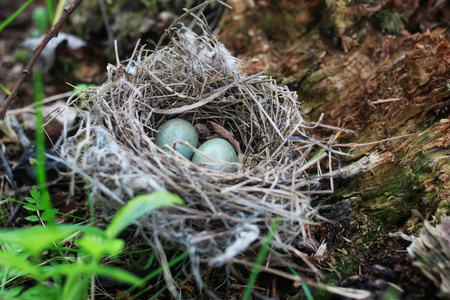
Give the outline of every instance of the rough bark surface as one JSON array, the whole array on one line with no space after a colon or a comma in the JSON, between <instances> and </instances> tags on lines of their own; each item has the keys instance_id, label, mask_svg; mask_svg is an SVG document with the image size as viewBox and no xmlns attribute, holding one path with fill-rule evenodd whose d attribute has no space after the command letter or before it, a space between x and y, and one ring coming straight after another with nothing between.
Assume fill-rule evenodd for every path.
<instances>
[{"instance_id":1,"label":"rough bark surface","mask_svg":"<svg viewBox=\"0 0 450 300\"><path fill-rule=\"evenodd\" d=\"M237 55L260 60L256 63L246 67L248 72L265 71L298 92L304 117L311 121L316 120L324 113L323 123L354 130L355 134L342 134L339 144L363 144L405 135L409 136L384 142L354 147L350 158L342 157L346 169L335 180L335 192L313 203L336 205L346 199L352 209L349 221L328 243L328 267L341 281L351 275L359 274L359 278L342 282L348 286L362 286L361 278L368 278L367 285L378 278L388 281L374 265L393 270L397 282L410 282L411 294L417 298L425 297L426 283L421 282L417 269L400 270L411 265L410 258L395 252L409 245L387 235L399 231L416 235L424 220L437 221L439 217L450 214L450 123L449 119L450 97L450 46L445 19L450 13L449 1L284 1L229 1L235 9L223 18L221 40ZM317 239L327 237L318 230Z\"/></svg>"}]
</instances>

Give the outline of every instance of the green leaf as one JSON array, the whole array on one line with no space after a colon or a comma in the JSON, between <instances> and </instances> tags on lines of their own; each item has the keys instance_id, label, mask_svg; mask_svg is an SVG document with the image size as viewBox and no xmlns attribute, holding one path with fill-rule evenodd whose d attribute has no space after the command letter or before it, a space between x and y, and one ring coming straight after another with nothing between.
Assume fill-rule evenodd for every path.
<instances>
[{"instance_id":1,"label":"green leaf","mask_svg":"<svg viewBox=\"0 0 450 300\"><path fill-rule=\"evenodd\" d=\"M58 213L57 209L52 209L48 210L45 210L42 215L41 217L43 221L48 221L54 219L56 214Z\"/></svg>"},{"instance_id":2,"label":"green leaf","mask_svg":"<svg viewBox=\"0 0 450 300\"><path fill-rule=\"evenodd\" d=\"M17 245L8 243L3 243L2 242L1 247L4 252L21 252L23 250L22 247L18 247Z\"/></svg>"},{"instance_id":3,"label":"green leaf","mask_svg":"<svg viewBox=\"0 0 450 300\"><path fill-rule=\"evenodd\" d=\"M53 274L55 275L51 276L53 281L55 285L60 286L64 285L63 284L63 278L62 276L58 274ZM74 262L76 259L73 254L68 253L66 256L67 261L70 261L72 258ZM60 264L57 261L53 260L48 262L50 266L56 266Z\"/></svg>"},{"instance_id":4,"label":"green leaf","mask_svg":"<svg viewBox=\"0 0 450 300\"><path fill-rule=\"evenodd\" d=\"M170 261L168 262L167 266L170 268L183 260L189 255L189 251L185 251ZM142 279L142 283L139 285L141 285L158 276L163 272L163 268L162 266L157 269L153 271ZM135 285L127 290L126 293L130 293L134 291L138 286ZM119 297L120 300L123 297ZM124 294L123 294L121 295L126 295Z\"/></svg>"},{"instance_id":5,"label":"green leaf","mask_svg":"<svg viewBox=\"0 0 450 300\"><path fill-rule=\"evenodd\" d=\"M64 287L62 295L62 299L67 300L73 300L86 299L88 288L89 280L90 276L86 275L87 276L82 276L75 271L68 274ZM82 264L76 264L76 266L80 266Z\"/></svg>"},{"instance_id":6,"label":"green leaf","mask_svg":"<svg viewBox=\"0 0 450 300\"><path fill-rule=\"evenodd\" d=\"M18 296L20 293L24 288L24 286L17 286L4 290L0 290L0 299L5 300L9 300L18 299Z\"/></svg>"},{"instance_id":7,"label":"green leaf","mask_svg":"<svg viewBox=\"0 0 450 300\"><path fill-rule=\"evenodd\" d=\"M177 195L167 191L157 190L150 194L140 195L133 198L120 210L117 213L105 231L107 237L114 238L123 230L133 222L152 211L165 206L174 205L180 205L184 204L183 200Z\"/></svg>"},{"instance_id":8,"label":"green leaf","mask_svg":"<svg viewBox=\"0 0 450 300\"><path fill-rule=\"evenodd\" d=\"M71 218L80 220L85 221L89 221L87 219L72 215L59 212L57 213L60 215L66 216ZM7 197L0 195L0 199L3 199L11 201L17 203L23 204L23 205L27 204L26 202L17 200L12 198Z\"/></svg>"},{"instance_id":9,"label":"green leaf","mask_svg":"<svg viewBox=\"0 0 450 300\"><path fill-rule=\"evenodd\" d=\"M32 15L32 19L34 24L40 32L40 34L42 34L46 32L48 24L48 19L47 12L45 8L41 6L38 6L33 10Z\"/></svg>"},{"instance_id":10,"label":"green leaf","mask_svg":"<svg viewBox=\"0 0 450 300\"><path fill-rule=\"evenodd\" d=\"M39 209L36 205L30 204L25 204L27 205L23 205L23 209L24 208L30 211L35 211L33 212L39 211Z\"/></svg>"},{"instance_id":11,"label":"green leaf","mask_svg":"<svg viewBox=\"0 0 450 300\"><path fill-rule=\"evenodd\" d=\"M26 197L25 200L30 203L35 204L36 202L36 200L32 197Z\"/></svg>"},{"instance_id":12,"label":"green leaf","mask_svg":"<svg viewBox=\"0 0 450 300\"><path fill-rule=\"evenodd\" d=\"M304 292L307 299L308 300L314 300L314 298L308 287L305 283L302 283L301 286Z\"/></svg>"},{"instance_id":13,"label":"green leaf","mask_svg":"<svg viewBox=\"0 0 450 300\"><path fill-rule=\"evenodd\" d=\"M129 272L122 269L117 268L108 266L99 266L101 267L97 270L96 275L107 278L113 279L120 282L126 283L137 286L141 284L143 282L140 278L133 274Z\"/></svg>"},{"instance_id":14,"label":"green leaf","mask_svg":"<svg viewBox=\"0 0 450 300\"><path fill-rule=\"evenodd\" d=\"M0 90L2 90L5 94L9 96L11 93L11 92L7 87L0 83Z\"/></svg>"},{"instance_id":15,"label":"green leaf","mask_svg":"<svg viewBox=\"0 0 450 300\"><path fill-rule=\"evenodd\" d=\"M0 252L0 266L18 270L22 276L30 276L40 281L44 280L44 278L41 274L37 265L33 264L26 259L26 257L13 252Z\"/></svg>"},{"instance_id":16,"label":"green leaf","mask_svg":"<svg viewBox=\"0 0 450 300\"><path fill-rule=\"evenodd\" d=\"M31 222L38 222L39 220L40 219L36 216L27 216L29 217L25 217L25 219Z\"/></svg>"},{"instance_id":17,"label":"green leaf","mask_svg":"<svg viewBox=\"0 0 450 300\"><path fill-rule=\"evenodd\" d=\"M141 279L135 275L124 270L114 267L106 266L98 264L87 264L81 263L67 264L67 263L56 266L46 267L43 268L46 276L47 277L58 275L65 276L79 275L83 275L83 277L89 278L90 276L95 275L115 280L133 285L138 285L142 283Z\"/></svg>"},{"instance_id":18,"label":"green leaf","mask_svg":"<svg viewBox=\"0 0 450 300\"><path fill-rule=\"evenodd\" d=\"M57 300L61 299L62 290L60 286L53 285L49 286L45 285L37 285L28 289L22 294L20 296L18 299L25 300L34 300L38 299L53 300Z\"/></svg>"},{"instance_id":19,"label":"green leaf","mask_svg":"<svg viewBox=\"0 0 450 300\"><path fill-rule=\"evenodd\" d=\"M36 203L40 204L41 200L41 195L40 191L36 189L31 189L33 190L30 190L31 199L28 198L30 197L25 198L31 203Z\"/></svg>"},{"instance_id":20,"label":"green leaf","mask_svg":"<svg viewBox=\"0 0 450 300\"><path fill-rule=\"evenodd\" d=\"M23 11L26 7L34 1L35 0L28 0L26 3L22 4L20 8L18 9L8 17L5 21L0 24L0 31L1 31L10 23Z\"/></svg>"},{"instance_id":21,"label":"green leaf","mask_svg":"<svg viewBox=\"0 0 450 300\"><path fill-rule=\"evenodd\" d=\"M53 3L57 2L54 0L46 0L47 12L50 25L53 25L55 16L53 12ZM60 7L62 7L63 9L66 2L64 1L59 0L58 3L56 10L56 12L57 14Z\"/></svg>"},{"instance_id":22,"label":"green leaf","mask_svg":"<svg viewBox=\"0 0 450 300\"><path fill-rule=\"evenodd\" d=\"M58 226L49 226L45 227L37 226L27 228L13 229L2 229L0 232L0 242L5 243L12 243L20 246L27 252L33 255L38 255L44 250L52 246L53 241L56 243L68 237L83 228L70 225L60 225Z\"/></svg>"},{"instance_id":23,"label":"green leaf","mask_svg":"<svg viewBox=\"0 0 450 300\"><path fill-rule=\"evenodd\" d=\"M120 253L124 247L125 243L122 239L110 239L103 235L86 234L86 235L79 239L76 243L82 250L90 254L96 261L101 259L105 254L110 255L116 255Z\"/></svg>"},{"instance_id":24,"label":"green leaf","mask_svg":"<svg viewBox=\"0 0 450 300\"><path fill-rule=\"evenodd\" d=\"M242 299L246 300L250 299L251 294L257 279L259 272L270 246L272 240L277 230L281 223L281 219L276 218L264 240L259 252L248 281L247 286L242 297Z\"/></svg>"}]
</instances>

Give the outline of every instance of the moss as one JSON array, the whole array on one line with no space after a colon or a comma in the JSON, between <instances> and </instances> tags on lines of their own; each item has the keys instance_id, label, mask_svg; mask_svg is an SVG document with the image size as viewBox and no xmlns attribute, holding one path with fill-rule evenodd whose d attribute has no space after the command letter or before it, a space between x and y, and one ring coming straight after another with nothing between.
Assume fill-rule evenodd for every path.
<instances>
[{"instance_id":1,"label":"moss","mask_svg":"<svg viewBox=\"0 0 450 300\"><path fill-rule=\"evenodd\" d=\"M26 49L18 49L14 51L14 58L18 61L25 64L29 62L31 55L30 50Z\"/></svg>"},{"instance_id":2,"label":"moss","mask_svg":"<svg viewBox=\"0 0 450 300\"><path fill-rule=\"evenodd\" d=\"M285 43L290 39L289 32L289 27L292 26L292 22L286 19L286 14L282 11L271 11L266 14L264 18L258 18L259 24L258 22L258 27L263 31L267 38L276 42L281 42Z\"/></svg>"},{"instance_id":3,"label":"moss","mask_svg":"<svg viewBox=\"0 0 450 300\"><path fill-rule=\"evenodd\" d=\"M396 224L400 225L411 216L411 210L415 209L425 214L434 211L436 205L436 195L433 191L433 183L436 173L440 172L438 157L443 155L438 153L419 153L411 159L404 162L394 163L389 163L378 166L360 176L336 182L336 186L342 186L343 190L339 190L322 201L325 203L334 203L344 199L348 200L353 210L358 211L376 219L386 226L390 226Z\"/></svg>"},{"instance_id":4,"label":"moss","mask_svg":"<svg viewBox=\"0 0 450 300\"><path fill-rule=\"evenodd\" d=\"M443 201L441 202L437 205L438 210L439 209L446 208L450 208L450 201Z\"/></svg>"},{"instance_id":5,"label":"moss","mask_svg":"<svg viewBox=\"0 0 450 300\"><path fill-rule=\"evenodd\" d=\"M353 214L351 217L350 229L348 238L352 241L349 243L345 243L343 247L332 247L336 250L331 255L331 263L335 269L326 278L326 283L337 283L350 276L359 273L359 269L361 262L365 261L371 250L370 244L380 236L382 225L379 221L369 218L365 215L361 214Z\"/></svg>"},{"instance_id":6,"label":"moss","mask_svg":"<svg viewBox=\"0 0 450 300\"><path fill-rule=\"evenodd\" d=\"M407 19L404 14L400 14L392 10L383 9L379 11L375 14L375 19L384 34L393 34L398 35L401 30L404 29L405 24L407 23Z\"/></svg>"}]
</instances>

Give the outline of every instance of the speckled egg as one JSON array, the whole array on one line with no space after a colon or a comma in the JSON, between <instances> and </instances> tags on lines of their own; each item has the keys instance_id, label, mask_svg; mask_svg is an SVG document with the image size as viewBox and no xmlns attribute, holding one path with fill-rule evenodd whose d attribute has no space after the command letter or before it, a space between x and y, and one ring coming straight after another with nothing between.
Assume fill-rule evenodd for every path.
<instances>
[{"instance_id":1,"label":"speckled egg","mask_svg":"<svg viewBox=\"0 0 450 300\"><path fill-rule=\"evenodd\" d=\"M229 173L236 172L237 168L234 166L226 166L226 163L238 162L238 158L236 153L232 145L227 141L223 139L219 138L214 138L203 143L198 149L200 153L195 153L192 159L192 162L203 167L213 170L228 172ZM206 155L214 159L214 160L207 158ZM222 161L224 163L216 162L218 161Z\"/></svg>"},{"instance_id":2,"label":"speckled egg","mask_svg":"<svg viewBox=\"0 0 450 300\"><path fill-rule=\"evenodd\" d=\"M155 138L155 142L157 146L162 147L166 145L175 149L179 153L188 159L191 159L193 152L190 148L179 143L175 144L177 142L186 142L193 146L193 147L197 148L199 143L198 139L198 135L193 125L187 121L182 119L171 119L162 124L158 131Z\"/></svg>"}]
</instances>

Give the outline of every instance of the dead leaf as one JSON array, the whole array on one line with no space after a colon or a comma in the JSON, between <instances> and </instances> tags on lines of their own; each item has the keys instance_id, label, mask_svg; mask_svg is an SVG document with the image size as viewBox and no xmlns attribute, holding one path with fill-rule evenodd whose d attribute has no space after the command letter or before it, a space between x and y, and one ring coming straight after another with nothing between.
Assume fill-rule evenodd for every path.
<instances>
[{"instance_id":1,"label":"dead leaf","mask_svg":"<svg viewBox=\"0 0 450 300\"><path fill-rule=\"evenodd\" d=\"M199 140L207 140L212 138L213 134L213 132L209 129L207 125L203 123L198 123L194 125L199 137Z\"/></svg>"},{"instance_id":2,"label":"dead leaf","mask_svg":"<svg viewBox=\"0 0 450 300\"><path fill-rule=\"evenodd\" d=\"M228 141L234 148L236 152L238 155L242 153L240 147L239 143L234 137L232 133L220 125L214 122L210 121L209 122L213 127L215 132L224 139Z\"/></svg>"}]
</instances>

